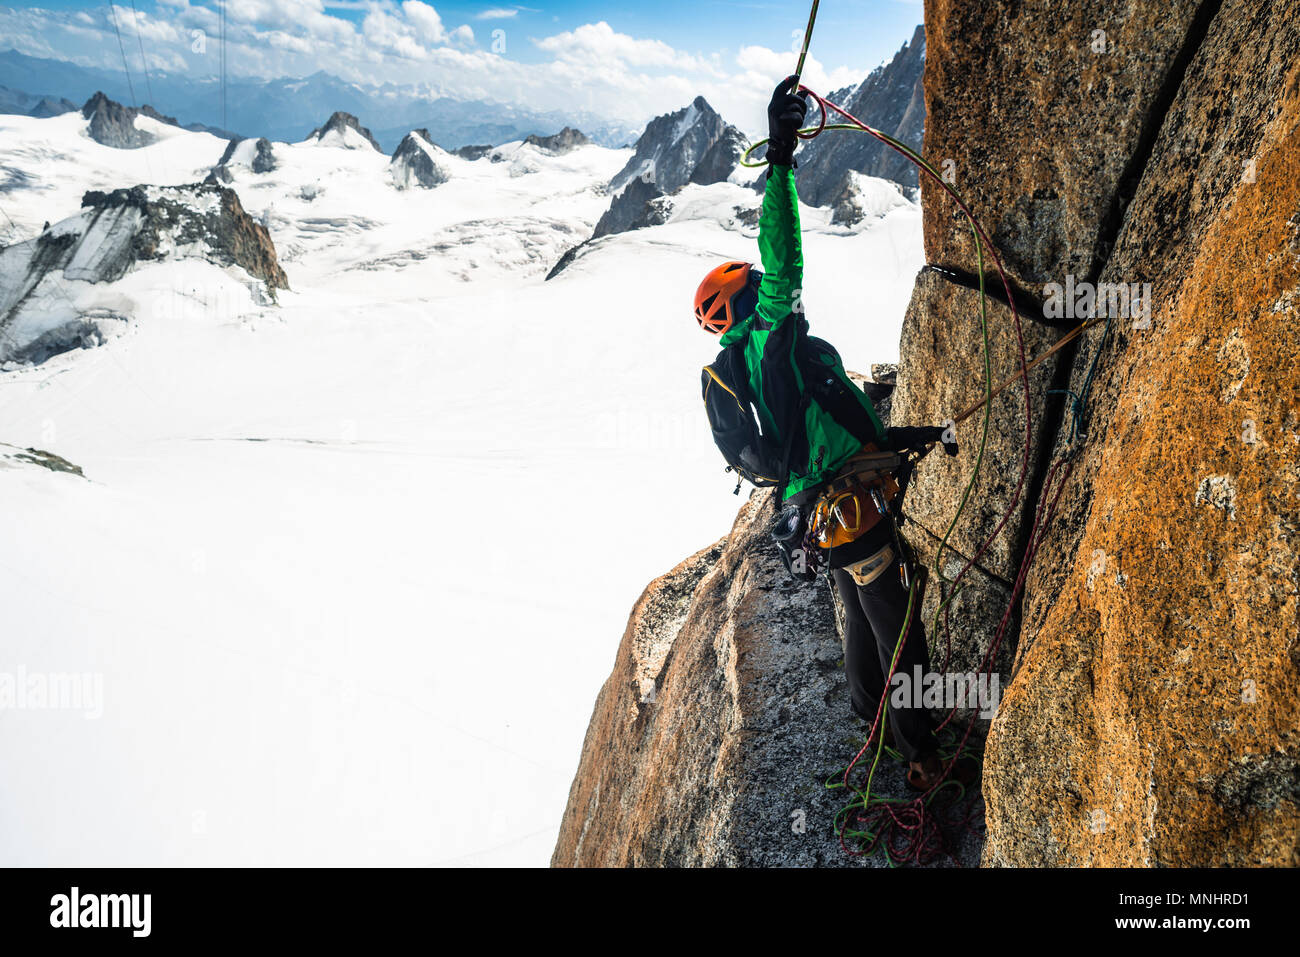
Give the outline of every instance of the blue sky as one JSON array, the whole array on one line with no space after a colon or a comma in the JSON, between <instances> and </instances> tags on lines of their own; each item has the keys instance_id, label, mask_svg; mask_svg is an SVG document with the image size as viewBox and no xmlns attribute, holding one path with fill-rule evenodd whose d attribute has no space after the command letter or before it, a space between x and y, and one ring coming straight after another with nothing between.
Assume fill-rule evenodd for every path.
<instances>
[{"instance_id":1,"label":"blue sky","mask_svg":"<svg viewBox=\"0 0 1300 957\"><path fill-rule=\"evenodd\" d=\"M535 108L575 107L636 121L678 106L701 92L732 121L753 128L775 78L793 69L798 35L807 17L807 3L734 0L659 0L635 3L572 0L526 4L408 0L227 0L227 70L231 75L302 76L322 69L352 81L423 84L442 94L523 103ZM114 6L77 0L48 0L36 6L0 5L0 47L104 68L122 65L112 22L115 15L132 69L139 67L141 46L150 68L204 76L214 72L218 0L134 0L121 0ZM924 16L919 0L824 0L814 36L808 82L823 91L858 80L897 51Z\"/></svg>"}]
</instances>

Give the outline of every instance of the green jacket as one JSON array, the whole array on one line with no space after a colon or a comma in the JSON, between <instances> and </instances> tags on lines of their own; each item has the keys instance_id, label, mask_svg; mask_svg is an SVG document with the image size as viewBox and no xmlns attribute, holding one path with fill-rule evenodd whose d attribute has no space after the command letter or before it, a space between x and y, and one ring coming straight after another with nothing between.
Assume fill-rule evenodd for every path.
<instances>
[{"instance_id":1,"label":"green jacket","mask_svg":"<svg viewBox=\"0 0 1300 957\"><path fill-rule=\"evenodd\" d=\"M786 499L822 484L869 440L882 445L885 432L868 397L850 381L836 352L829 344L808 335L801 296L803 268L797 194L791 166L770 166L760 217L759 242L763 273L755 312L724 333L719 342L725 347L742 342L751 390L764 434L776 437L780 447L791 441ZM795 348L805 351L804 369L825 367L825 375L808 382L795 361ZM787 423L796 422L794 436L786 436Z\"/></svg>"}]
</instances>

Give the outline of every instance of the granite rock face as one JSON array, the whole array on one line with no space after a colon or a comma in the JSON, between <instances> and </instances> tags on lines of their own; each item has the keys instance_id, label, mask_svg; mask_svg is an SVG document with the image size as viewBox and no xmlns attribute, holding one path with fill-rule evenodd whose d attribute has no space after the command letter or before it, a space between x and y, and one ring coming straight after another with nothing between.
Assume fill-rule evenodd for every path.
<instances>
[{"instance_id":1,"label":"granite rock face","mask_svg":"<svg viewBox=\"0 0 1300 957\"><path fill-rule=\"evenodd\" d=\"M1300 587L1300 395L1295 328L1300 281L1300 2L1252 2L1207 3L1198 31L1189 35L1187 64L1156 127L1100 281L1152 283L1151 314L1113 323L1091 384L1086 430L1055 521L1029 576L1016 675L993 727L985 774L989 821L986 862L1021 865L1295 865L1300 862L1300 667L1297 604ZM1073 358L1067 388L1081 393L1101 332L1096 331Z\"/></svg>"},{"instance_id":2,"label":"granite rock face","mask_svg":"<svg viewBox=\"0 0 1300 957\"><path fill-rule=\"evenodd\" d=\"M824 783L847 763L861 744L860 722L850 713L832 602L825 583L795 586L773 552L767 532L775 513L771 492L756 492L741 510L730 534L650 584L634 607L611 674L597 700L552 860L552 866L884 866L880 860L845 856L834 835L833 820L844 800ZM877 774L877 787L902 793L902 766L886 761ZM978 847L971 842L955 850L967 864L977 861Z\"/></svg>"},{"instance_id":3,"label":"granite rock face","mask_svg":"<svg viewBox=\"0 0 1300 957\"><path fill-rule=\"evenodd\" d=\"M1204 0L1060 2L933 0L926 7L926 158L953 178L955 186L1001 251L1013 282L1035 290L1068 274L1094 280L1140 170L1139 156L1168 92L1169 79L1191 39ZM927 262L971 274L976 270L975 251L967 223L928 178L922 180Z\"/></svg>"}]
</instances>

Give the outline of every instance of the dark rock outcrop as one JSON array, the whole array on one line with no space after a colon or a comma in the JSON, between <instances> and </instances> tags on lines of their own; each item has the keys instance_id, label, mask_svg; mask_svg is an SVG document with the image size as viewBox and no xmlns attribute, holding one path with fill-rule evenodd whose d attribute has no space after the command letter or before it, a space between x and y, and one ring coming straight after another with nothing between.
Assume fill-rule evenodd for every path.
<instances>
[{"instance_id":1,"label":"dark rock outcrop","mask_svg":"<svg viewBox=\"0 0 1300 957\"><path fill-rule=\"evenodd\" d=\"M549 281L557 276L576 261L593 241L589 239L566 250L555 264L547 273L545 280Z\"/></svg>"},{"instance_id":2,"label":"dark rock outcrop","mask_svg":"<svg viewBox=\"0 0 1300 957\"><path fill-rule=\"evenodd\" d=\"M245 213L236 193L216 184L167 187L137 186L108 192L90 191L83 196L82 212L47 229L33 239L0 249L0 272L13 279L0 288L0 361L37 362L65 350L98 342L98 322L75 311L71 300L50 285L67 279L95 283L119 280L134 264L186 256L203 258L222 266L238 266L265 285L268 292L289 287L267 230Z\"/></svg>"},{"instance_id":3,"label":"dark rock outcrop","mask_svg":"<svg viewBox=\"0 0 1300 957\"><path fill-rule=\"evenodd\" d=\"M313 129L306 139L351 148L361 148L354 138L348 135L348 131L352 131L377 151L384 152L368 128L362 126L356 116L342 111L335 111L323 126Z\"/></svg>"},{"instance_id":4,"label":"dark rock outcrop","mask_svg":"<svg viewBox=\"0 0 1300 957\"><path fill-rule=\"evenodd\" d=\"M390 162L390 173L394 185L400 188L419 187L432 188L446 182L450 175L438 160L444 153L431 142L427 129L419 129L407 134L392 155Z\"/></svg>"},{"instance_id":5,"label":"dark rock outcrop","mask_svg":"<svg viewBox=\"0 0 1300 957\"><path fill-rule=\"evenodd\" d=\"M457 148L451 151L453 155L472 161L480 159L490 154L495 147L491 145L465 145Z\"/></svg>"},{"instance_id":6,"label":"dark rock outcrop","mask_svg":"<svg viewBox=\"0 0 1300 957\"><path fill-rule=\"evenodd\" d=\"M273 289L288 289L287 278L279 265L274 246L266 229L246 213L233 189L200 185L161 187L138 186L105 192L89 191L83 196L82 207L92 212L95 221L135 211L140 223L134 230L128 247L118 247L131 255L129 260L99 256L103 269L90 281L111 281L121 276L132 261L168 258L175 247L201 246L204 258L222 265L238 266Z\"/></svg>"},{"instance_id":7,"label":"dark rock outcrop","mask_svg":"<svg viewBox=\"0 0 1300 957\"><path fill-rule=\"evenodd\" d=\"M89 120L88 135L98 143L114 148L125 149L140 148L154 142L154 136L136 128L135 119L143 111L121 105L101 92L96 92L81 109L83 118Z\"/></svg>"},{"instance_id":8,"label":"dark rock outcrop","mask_svg":"<svg viewBox=\"0 0 1300 957\"><path fill-rule=\"evenodd\" d=\"M82 468L54 453L44 450L30 447L24 448L0 442L0 469L13 468L36 467L85 478Z\"/></svg>"},{"instance_id":9,"label":"dark rock outcrop","mask_svg":"<svg viewBox=\"0 0 1300 957\"><path fill-rule=\"evenodd\" d=\"M654 225L659 225L666 221L671 208L671 200L651 181L636 179L628 184L597 223L592 239Z\"/></svg>"},{"instance_id":10,"label":"dark rock outcrop","mask_svg":"<svg viewBox=\"0 0 1300 957\"><path fill-rule=\"evenodd\" d=\"M558 133L548 136L529 135L525 138L524 142L550 153L558 155L566 153L585 145L590 145L592 141L580 131L566 126Z\"/></svg>"},{"instance_id":11,"label":"dark rock outcrop","mask_svg":"<svg viewBox=\"0 0 1300 957\"><path fill-rule=\"evenodd\" d=\"M900 49L891 62L875 70L852 91L836 91L829 98L869 125L920 151L925 121L925 109L923 79L926 47L924 26L918 26L911 40ZM918 184L917 170L909 161L881 142L865 134L831 132L805 143L798 152L797 182L801 200L813 206L833 205L845 171L850 170L913 187ZM833 112L829 122L839 122L844 119Z\"/></svg>"},{"instance_id":12,"label":"dark rock outcrop","mask_svg":"<svg viewBox=\"0 0 1300 957\"><path fill-rule=\"evenodd\" d=\"M832 210L832 223L836 225L855 226L867 220L885 215L892 209L906 206L913 201L906 198L897 184L868 178L852 170L845 170L838 187L832 195L829 204Z\"/></svg>"},{"instance_id":13,"label":"dark rock outcrop","mask_svg":"<svg viewBox=\"0 0 1300 957\"><path fill-rule=\"evenodd\" d=\"M249 159L248 165L253 172L261 174L272 172L276 167L271 142L265 138L259 138L254 142L252 155ZM237 153L245 153L240 148L247 140L243 138L236 138L229 141L218 162L217 167L225 167L235 159Z\"/></svg>"}]
</instances>

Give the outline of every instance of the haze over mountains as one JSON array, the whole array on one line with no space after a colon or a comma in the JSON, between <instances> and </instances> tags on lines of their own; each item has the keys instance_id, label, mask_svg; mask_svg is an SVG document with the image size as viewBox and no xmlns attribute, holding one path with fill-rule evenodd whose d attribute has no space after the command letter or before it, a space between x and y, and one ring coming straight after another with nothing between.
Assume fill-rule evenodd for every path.
<instances>
[{"instance_id":1,"label":"haze over mountains","mask_svg":"<svg viewBox=\"0 0 1300 957\"><path fill-rule=\"evenodd\" d=\"M536 135L552 134L566 126L577 127L599 145L614 147L630 144L641 131L585 111L535 111L514 105L444 98L427 85L400 87L390 84L365 86L347 82L322 71L304 78L254 79L228 78L223 122L221 87L215 79L200 79L153 70L148 77L152 95L149 104L162 113L177 116L184 122L225 129L237 135L289 142L301 141L325 117L339 110L364 118L383 150L390 153L411 129L425 128L439 145L449 148L482 143L497 144ZM64 99L79 105L98 89L123 105L138 105L145 97L138 75L132 87L122 71L87 68L66 61L31 57L12 49L0 54L0 86L27 96L33 103L41 98Z\"/></svg>"}]
</instances>

